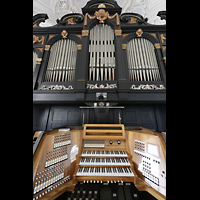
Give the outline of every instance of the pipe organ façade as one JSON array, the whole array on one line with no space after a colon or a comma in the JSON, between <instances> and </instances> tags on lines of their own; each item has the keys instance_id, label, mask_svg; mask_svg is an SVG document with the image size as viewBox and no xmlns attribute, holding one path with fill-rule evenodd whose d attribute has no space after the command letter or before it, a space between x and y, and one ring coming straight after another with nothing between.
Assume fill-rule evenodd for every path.
<instances>
[{"instance_id":1,"label":"pipe organ fa\u00e7ade","mask_svg":"<svg viewBox=\"0 0 200 200\"><path fill-rule=\"evenodd\" d=\"M40 27L40 23L48 19L47 14L38 14L33 17L33 133L34 137L33 154L33 199L77 199L81 200L130 199L166 199L166 146L165 142L166 132L166 25L154 25L148 23L148 19L136 13L121 13L121 7L113 0L90 0L82 9L82 13L72 13L64 15L61 19L57 19L57 24L49 27ZM166 20L166 11L161 11L157 14L161 19Z\"/></svg>"}]
</instances>

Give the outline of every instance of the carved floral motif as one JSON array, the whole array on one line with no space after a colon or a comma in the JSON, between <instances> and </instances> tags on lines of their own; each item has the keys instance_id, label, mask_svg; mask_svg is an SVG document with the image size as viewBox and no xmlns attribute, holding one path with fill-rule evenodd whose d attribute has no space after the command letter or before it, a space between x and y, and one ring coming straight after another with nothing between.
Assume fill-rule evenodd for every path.
<instances>
[{"instance_id":1,"label":"carved floral motif","mask_svg":"<svg viewBox=\"0 0 200 200\"><path fill-rule=\"evenodd\" d=\"M133 85L129 88L135 90L164 90L167 89L163 86L165 85L161 85L157 86L153 84L149 85L149 84L144 85L140 84L139 86Z\"/></svg>"},{"instance_id":2,"label":"carved floral motif","mask_svg":"<svg viewBox=\"0 0 200 200\"><path fill-rule=\"evenodd\" d=\"M87 84L87 88L85 89L116 89L117 88L117 84L107 84L109 83L105 84L107 85L101 84L99 86L96 84Z\"/></svg>"},{"instance_id":3,"label":"carved floral motif","mask_svg":"<svg viewBox=\"0 0 200 200\"><path fill-rule=\"evenodd\" d=\"M73 90L73 89L72 85L70 85L67 87L66 87L63 85L49 85L45 86L47 85L42 85L42 87L38 90Z\"/></svg>"}]
</instances>

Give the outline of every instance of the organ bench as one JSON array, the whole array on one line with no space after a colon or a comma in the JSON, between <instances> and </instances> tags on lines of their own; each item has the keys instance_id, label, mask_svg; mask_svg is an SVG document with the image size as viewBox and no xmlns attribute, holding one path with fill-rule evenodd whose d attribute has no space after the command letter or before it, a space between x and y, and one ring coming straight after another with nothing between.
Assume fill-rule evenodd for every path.
<instances>
[{"instance_id":1,"label":"organ bench","mask_svg":"<svg viewBox=\"0 0 200 200\"><path fill-rule=\"evenodd\" d=\"M134 199L140 199L137 187L140 188L142 182L149 185L155 194L165 200L166 192L166 160L165 143L160 134L140 127L136 129L128 126L126 131L123 124L85 124L83 129L61 128L42 133L43 134L35 144L33 156L33 200L40 199L59 199L59 196L63 194L70 199L98 199L102 200L107 199L119 199L123 192L120 191L130 190L130 195ZM102 191L102 187L110 194L111 198L103 196ZM93 192L89 191L87 197L85 188L96 188ZM123 190L119 188L123 185ZM132 191L136 191L135 193L131 193ZM96 195L91 196L92 193ZM83 188L81 190L76 189Z\"/></svg>"}]
</instances>

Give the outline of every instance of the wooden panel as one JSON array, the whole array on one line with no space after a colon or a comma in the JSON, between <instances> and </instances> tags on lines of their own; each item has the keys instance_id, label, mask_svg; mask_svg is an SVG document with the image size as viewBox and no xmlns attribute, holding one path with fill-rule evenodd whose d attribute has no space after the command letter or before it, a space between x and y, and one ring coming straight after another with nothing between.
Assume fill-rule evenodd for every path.
<instances>
[{"instance_id":1,"label":"wooden panel","mask_svg":"<svg viewBox=\"0 0 200 200\"><path fill-rule=\"evenodd\" d=\"M33 108L33 132L38 131L45 131L48 118L49 108L49 106L45 105L34 105Z\"/></svg>"},{"instance_id":2,"label":"wooden panel","mask_svg":"<svg viewBox=\"0 0 200 200\"><path fill-rule=\"evenodd\" d=\"M34 197L41 195L43 198L41 199L54 199L67 189L72 191L75 185L72 180L77 160L76 158L76 154L80 154L81 146L81 142L82 130L78 130L62 131L55 130L47 133L43 136L41 140L33 157L33 193L36 185L41 187L34 195ZM62 145L59 147L54 147L55 142L63 141L62 142L66 139L64 138L67 137L66 142L70 139L71 143L67 145ZM63 155L67 155L67 159L62 160L58 161L59 157L61 159ZM51 162L53 159L55 163L50 163L49 167L47 165L48 158ZM55 179L58 175L62 176L57 182ZM78 148L78 151L73 151ZM47 181L52 181L50 183Z\"/></svg>"},{"instance_id":3,"label":"wooden panel","mask_svg":"<svg viewBox=\"0 0 200 200\"><path fill-rule=\"evenodd\" d=\"M52 106L50 110L49 118L47 128L47 130L51 130L51 129L60 127L70 125L82 125L80 124L81 118L81 112L79 108L80 107L70 106Z\"/></svg>"},{"instance_id":4,"label":"wooden panel","mask_svg":"<svg viewBox=\"0 0 200 200\"><path fill-rule=\"evenodd\" d=\"M123 124L85 124L84 126L84 130L83 139L94 140L95 138L109 140L109 139L118 140L122 139L121 140L125 139L125 135L124 126ZM109 127L121 127L121 130L114 130L106 129ZM87 131L87 127L97 127L96 129L88 130ZM105 129L104 130L99 130L98 127L105 127ZM90 135L86 133L96 133L91 135Z\"/></svg>"},{"instance_id":5,"label":"wooden panel","mask_svg":"<svg viewBox=\"0 0 200 200\"><path fill-rule=\"evenodd\" d=\"M41 131L50 130L53 128L65 126L70 125L81 125L82 123L83 112L85 113L84 120L85 124L97 124L97 118L95 114L94 109L81 109L77 106L68 106L62 105L49 107L48 105L34 105L33 110L33 131L43 130ZM166 106L164 105L149 106L141 105L136 105L132 106L125 106L125 109L109 109L109 112L105 120L107 124L119 124L119 112L120 110L121 122L128 126L141 126L146 128L150 128L160 132L166 131Z\"/></svg>"},{"instance_id":6,"label":"wooden panel","mask_svg":"<svg viewBox=\"0 0 200 200\"><path fill-rule=\"evenodd\" d=\"M156 119L159 133L160 132L165 132L166 130L166 105L158 105L155 107L155 111Z\"/></svg>"},{"instance_id":7,"label":"wooden panel","mask_svg":"<svg viewBox=\"0 0 200 200\"><path fill-rule=\"evenodd\" d=\"M124 112L124 120L125 124L138 125L137 111L133 109L125 109Z\"/></svg>"},{"instance_id":8,"label":"wooden panel","mask_svg":"<svg viewBox=\"0 0 200 200\"><path fill-rule=\"evenodd\" d=\"M148 130L133 130L131 131L126 131L128 144L128 149L135 167L135 170L140 178L146 182L152 187L159 192L165 196L166 196L166 145L162 137L159 133L147 131ZM156 181L158 181L158 184L156 184Z\"/></svg>"},{"instance_id":9,"label":"wooden panel","mask_svg":"<svg viewBox=\"0 0 200 200\"><path fill-rule=\"evenodd\" d=\"M143 127L152 129L157 130L156 117L155 119L154 107L152 106L144 106L137 105L133 106L125 106L124 113L124 125L127 126L141 126Z\"/></svg>"}]
</instances>

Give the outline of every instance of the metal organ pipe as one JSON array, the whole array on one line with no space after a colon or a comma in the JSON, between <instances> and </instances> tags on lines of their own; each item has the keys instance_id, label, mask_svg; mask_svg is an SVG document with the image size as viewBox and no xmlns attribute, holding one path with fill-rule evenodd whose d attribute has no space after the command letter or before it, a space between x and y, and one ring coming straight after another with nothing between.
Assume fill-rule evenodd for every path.
<instances>
[{"instance_id":1,"label":"metal organ pipe","mask_svg":"<svg viewBox=\"0 0 200 200\"><path fill-rule=\"evenodd\" d=\"M76 58L77 56L77 43L70 39L62 39L60 40L59 40L53 44L50 50L50 54L48 64L45 75L44 82L60 82L73 81L75 77Z\"/></svg>"},{"instance_id":2,"label":"metal organ pipe","mask_svg":"<svg viewBox=\"0 0 200 200\"><path fill-rule=\"evenodd\" d=\"M38 57L37 53L33 51L33 74L35 72L36 62L36 60Z\"/></svg>"},{"instance_id":3,"label":"metal organ pipe","mask_svg":"<svg viewBox=\"0 0 200 200\"><path fill-rule=\"evenodd\" d=\"M91 29L90 33L90 37L89 54L90 54L89 59L89 80L94 81L114 80L116 79L115 74L115 56L114 37L114 33L111 27L106 24L98 24Z\"/></svg>"},{"instance_id":4,"label":"metal organ pipe","mask_svg":"<svg viewBox=\"0 0 200 200\"><path fill-rule=\"evenodd\" d=\"M161 81L161 77L159 69L157 62L153 44L148 40L144 38L134 38L128 42L127 45L127 54L129 70L129 76L131 81Z\"/></svg>"}]
</instances>

